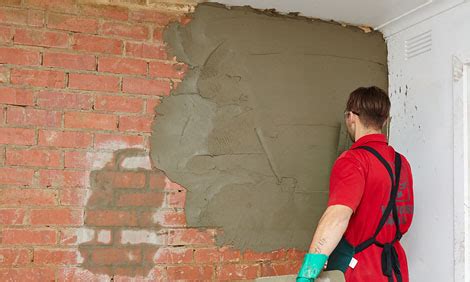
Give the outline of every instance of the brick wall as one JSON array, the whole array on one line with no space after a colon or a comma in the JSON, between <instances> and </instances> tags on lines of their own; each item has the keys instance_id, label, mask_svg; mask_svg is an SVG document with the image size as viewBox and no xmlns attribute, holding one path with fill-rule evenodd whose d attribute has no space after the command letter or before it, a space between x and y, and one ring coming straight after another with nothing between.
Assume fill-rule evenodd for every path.
<instances>
[{"instance_id":1,"label":"brick wall","mask_svg":"<svg viewBox=\"0 0 470 282\"><path fill-rule=\"evenodd\" d=\"M167 179L163 173L153 168L149 156L149 140L155 108L184 75L186 67L167 56L162 39L162 29L171 20L188 21L186 16L161 10L83 4L76 4L71 0L3 0L0 9L0 281L14 280L29 281L59 281L128 280L223 280L248 279L264 276L296 273L303 255L302 251L279 250L268 253L241 252L228 246L217 247L215 243L216 229L202 230L185 227L185 189Z\"/></svg>"}]
</instances>

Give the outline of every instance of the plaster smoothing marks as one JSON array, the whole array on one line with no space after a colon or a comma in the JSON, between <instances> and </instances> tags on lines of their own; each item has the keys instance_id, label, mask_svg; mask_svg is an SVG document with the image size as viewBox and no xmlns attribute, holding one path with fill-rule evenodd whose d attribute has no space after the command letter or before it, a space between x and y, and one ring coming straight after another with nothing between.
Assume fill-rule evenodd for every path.
<instances>
[{"instance_id":1,"label":"plaster smoothing marks","mask_svg":"<svg viewBox=\"0 0 470 282\"><path fill-rule=\"evenodd\" d=\"M191 22L185 26L171 24L163 34L170 53L191 67L181 84L158 106L151 139L151 157L156 167L165 171L169 178L187 188L186 213L188 225L194 227L220 227L224 233L217 236L217 245L232 245L240 249L267 251L283 248L308 248L314 227L326 205L329 173L337 152L339 134L345 102L350 91L359 86L374 84L387 89L386 45L381 34L375 32L367 34L356 28L345 28L336 24L262 13L249 8L228 8L213 4L201 4L196 9Z\"/></svg>"}]
</instances>

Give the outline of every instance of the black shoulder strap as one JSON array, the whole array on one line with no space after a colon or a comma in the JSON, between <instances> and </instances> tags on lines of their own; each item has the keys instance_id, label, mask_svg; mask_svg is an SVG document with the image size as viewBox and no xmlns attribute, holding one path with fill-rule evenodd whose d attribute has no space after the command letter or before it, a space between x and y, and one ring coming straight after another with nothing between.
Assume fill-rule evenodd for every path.
<instances>
[{"instance_id":1,"label":"black shoulder strap","mask_svg":"<svg viewBox=\"0 0 470 282\"><path fill-rule=\"evenodd\" d=\"M394 222L396 227L396 233L395 237L394 242L399 240L402 236L401 232L399 228L399 222L397 209L396 204L396 198L398 190L400 176L401 170L401 157L399 153L395 153L395 174L387 161L374 149L370 147L366 146L361 146L354 149L363 149L369 152L375 156L383 165L386 169L389 174L392 184L390 198L386 208L383 213L378 226L374 234L371 238L360 244L354 249L356 253L360 252L368 247L373 244L376 244L380 246L384 245L376 241L376 237L379 233L387 221L392 212Z\"/></svg>"}]
</instances>

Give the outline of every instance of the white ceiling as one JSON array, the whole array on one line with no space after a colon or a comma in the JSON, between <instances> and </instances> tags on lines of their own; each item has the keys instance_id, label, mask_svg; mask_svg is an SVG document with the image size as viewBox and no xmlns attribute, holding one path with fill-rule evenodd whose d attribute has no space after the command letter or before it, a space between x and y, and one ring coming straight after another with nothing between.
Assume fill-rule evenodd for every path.
<instances>
[{"instance_id":1,"label":"white ceiling","mask_svg":"<svg viewBox=\"0 0 470 282\"><path fill-rule=\"evenodd\" d=\"M445 2L449 0L208 0L211 2L217 2L232 6L240 6L247 5L261 9L271 9L273 8L282 13L295 12L300 12L301 15L328 20L332 20L357 25L364 25L378 29L399 19L415 11L430 5L434 5L438 2Z\"/></svg>"}]
</instances>

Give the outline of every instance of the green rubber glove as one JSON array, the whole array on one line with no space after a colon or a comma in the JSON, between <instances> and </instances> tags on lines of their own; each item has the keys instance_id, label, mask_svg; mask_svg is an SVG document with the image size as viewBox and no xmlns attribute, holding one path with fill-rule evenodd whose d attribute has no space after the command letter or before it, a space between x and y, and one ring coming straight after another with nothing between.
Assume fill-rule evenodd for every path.
<instances>
[{"instance_id":1,"label":"green rubber glove","mask_svg":"<svg viewBox=\"0 0 470 282\"><path fill-rule=\"evenodd\" d=\"M299 277L297 277L296 280L296 282L310 282L314 281L314 279Z\"/></svg>"},{"instance_id":2,"label":"green rubber glove","mask_svg":"<svg viewBox=\"0 0 470 282\"><path fill-rule=\"evenodd\" d=\"M312 282L321 273L328 258L328 256L321 254L315 254L307 253L304 258L303 263L298 273L296 281L299 282L308 282L306 281Z\"/></svg>"}]
</instances>

